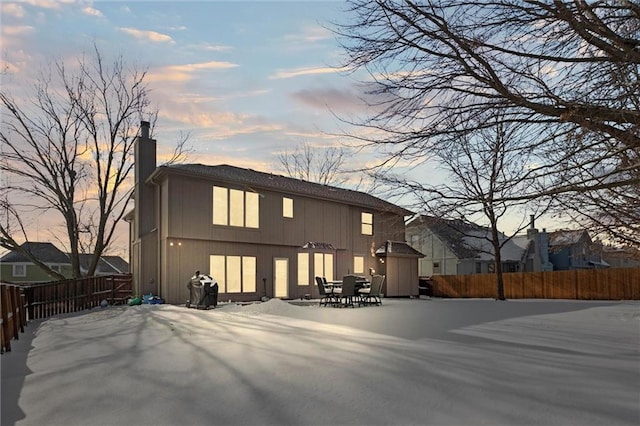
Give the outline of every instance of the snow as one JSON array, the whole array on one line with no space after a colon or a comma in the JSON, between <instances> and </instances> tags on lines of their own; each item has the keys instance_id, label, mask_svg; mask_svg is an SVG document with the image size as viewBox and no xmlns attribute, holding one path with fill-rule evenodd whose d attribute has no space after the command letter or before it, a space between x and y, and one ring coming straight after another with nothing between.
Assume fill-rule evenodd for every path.
<instances>
[{"instance_id":1,"label":"snow","mask_svg":"<svg viewBox=\"0 0 640 426\"><path fill-rule=\"evenodd\" d=\"M377 425L635 425L640 423L640 302L618 302L460 299L383 299L382 306L338 309L310 304L297 305L276 299L249 305L224 304L213 310L203 311L171 305L149 305L112 307L32 322L13 346L13 351L2 355L2 425L256 425L260 424Z\"/></svg>"}]
</instances>

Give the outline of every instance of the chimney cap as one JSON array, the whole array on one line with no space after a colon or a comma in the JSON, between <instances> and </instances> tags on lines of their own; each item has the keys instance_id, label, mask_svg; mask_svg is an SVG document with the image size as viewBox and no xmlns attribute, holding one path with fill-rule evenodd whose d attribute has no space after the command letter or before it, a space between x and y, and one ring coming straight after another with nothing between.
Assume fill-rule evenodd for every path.
<instances>
[{"instance_id":1,"label":"chimney cap","mask_svg":"<svg viewBox=\"0 0 640 426\"><path fill-rule=\"evenodd\" d=\"M144 121L144 120L140 122L141 130L141 137L144 139L149 139L150 133L150 122L148 121Z\"/></svg>"}]
</instances>

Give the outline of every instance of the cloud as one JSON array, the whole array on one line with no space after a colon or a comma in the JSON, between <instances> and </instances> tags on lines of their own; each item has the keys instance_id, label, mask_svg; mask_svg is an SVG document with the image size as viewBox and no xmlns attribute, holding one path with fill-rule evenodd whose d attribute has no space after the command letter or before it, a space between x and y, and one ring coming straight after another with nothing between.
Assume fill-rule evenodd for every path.
<instances>
[{"instance_id":1,"label":"cloud","mask_svg":"<svg viewBox=\"0 0 640 426\"><path fill-rule=\"evenodd\" d=\"M148 41L162 43L170 43L172 44L176 42L168 35L153 31L138 30L138 29L126 27L120 27L119 30L136 38Z\"/></svg>"},{"instance_id":2,"label":"cloud","mask_svg":"<svg viewBox=\"0 0 640 426\"><path fill-rule=\"evenodd\" d=\"M329 29L323 27L317 26L312 26L302 29L304 30L300 33L285 35L284 40L289 41L305 43L313 43L325 40L332 39L333 35Z\"/></svg>"},{"instance_id":3,"label":"cloud","mask_svg":"<svg viewBox=\"0 0 640 426\"><path fill-rule=\"evenodd\" d=\"M103 15L101 11L89 6L87 6L82 9L82 12L88 15L96 17L103 17Z\"/></svg>"},{"instance_id":4,"label":"cloud","mask_svg":"<svg viewBox=\"0 0 640 426\"><path fill-rule=\"evenodd\" d=\"M0 3L1 11L2 15L8 16L7 15L19 18L23 18L25 14L24 9L20 4L14 3Z\"/></svg>"},{"instance_id":5,"label":"cloud","mask_svg":"<svg viewBox=\"0 0 640 426\"><path fill-rule=\"evenodd\" d=\"M222 70L237 67L238 65L230 62L214 61L207 62L190 64L165 66L149 72L147 77L148 81L168 81L181 82L190 80L195 77L193 74L199 71L216 70Z\"/></svg>"},{"instance_id":6,"label":"cloud","mask_svg":"<svg viewBox=\"0 0 640 426\"><path fill-rule=\"evenodd\" d=\"M18 26L2 25L2 34L5 36L18 36L33 32L36 29L32 26L28 26L24 25L22 26Z\"/></svg>"},{"instance_id":7,"label":"cloud","mask_svg":"<svg viewBox=\"0 0 640 426\"><path fill-rule=\"evenodd\" d=\"M307 75L314 75L323 74L338 73L346 70L346 68L322 67L306 67L304 68L300 68L288 70L279 70L274 74L268 77L271 79L284 79Z\"/></svg>"},{"instance_id":8,"label":"cloud","mask_svg":"<svg viewBox=\"0 0 640 426\"><path fill-rule=\"evenodd\" d=\"M305 89L294 92L291 96L295 100L311 107L325 110L328 108L335 111L349 111L360 110L366 106L357 93L351 90L345 89L327 88L321 89Z\"/></svg>"},{"instance_id":9,"label":"cloud","mask_svg":"<svg viewBox=\"0 0 640 426\"><path fill-rule=\"evenodd\" d=\"M26 0L25 3L29 4L29 5L46 9L58 9L65 3L69 3L70 1L69 0L65 1L49 0Z\"/></svg>"}]
</instances>

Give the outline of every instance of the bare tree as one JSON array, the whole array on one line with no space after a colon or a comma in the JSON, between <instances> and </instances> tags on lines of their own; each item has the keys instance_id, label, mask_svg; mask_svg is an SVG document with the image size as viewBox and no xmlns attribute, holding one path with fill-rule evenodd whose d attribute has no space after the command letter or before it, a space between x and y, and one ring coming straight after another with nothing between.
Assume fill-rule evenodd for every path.
<instances>
[{"instance_id":1,"label":"bare tree","mask_svg":"<svg viewBox=\"0 0 640 426\"><path fill-rule=\"evenodd\" d=\"M580 1L444 0L351 0L347 22L335 27L347 56L345 64L353 70L364 69L370 74L365 86L371 100L370 115L348 121L373 131L352 135L364 145L384 149L386 166L408 159L415 163L432 152L447 148L441 141L496 124L493 120L484 120L487 116L500 117L504 123L526 123L541 139L532 143L540 160L537 166L538 184L525 188L516 198L525 199L569 193L576 197L606 190L608 196L620 196L619 187L635 188L640 184L638 156L633 154L640 145L639 73L640 59L640 8L636 2L612 0L593 2ZM622 197L615 204L626 205ZM634 224L640 219L636 210Z\"/></svg>"},{"instance_id":2,"label":"bare tree","mask_svg":"<svg viewBox=\"0 0 640 426\"><path fill-rule=\"evenodd\" d=\"M109 64L94 45L94 54L89 58L81 57L76 67L57 62L50 67L49 72L38 79L29 101L21 102L3 90L0 97L3 118L0 131L1 151L0 168L8 182L1 189L0 247L21 252L19 240L28 240L27 220L50 211L59 213L63 223L74 277L81 276L79 256L82 252L92 253L92 258L86 274L93 275L100 257L112 241L117 224L123 217L132 188L130 177L133 166L133 148L141 119L154 121L157 113L149 110L148 90L145 81L146 71L127 66L120 56ZM35 263L40 264L30 253L23 253ZM51 274L61 277L44 265L40 265Z\"/></svg>"},{"instance_id":3,"label":"bare tree","mask_svg":"<svg viewBox=\"0 0 640 426\"><path fill-rule=\"evenodd\" d=\"M478 131L442 138L440 149L434 152L434 159L446 176L442 183L423 183L410 180L403 176L385 177L388 185L393 178L392 187L405 189L407 195L413 194L416 200L416 208L436 217L446 219L442 224L455 224L451 231L472 242L468 248L476 252L486 253L493 257L496 275L496 299L504 300L503 270L502 266L501 249L516 234L528 225L523 220L510 236L504 235L499 229L503 219L509 213L527 210L537 218L548 209L550 202L539 199L534 203L519 196L530 187L538 185L540 176L534 164L538 161L531 144L532 138L537 141L537 135L532 134L528 125L514 123L506 125L500 117L493 117L496 123L493 128L484 127L492 121L485 121ZM487 227L471 225L475 221L485 224Z\"/></svg>"},{"instance_id":4,"label":"bare tree","mask_svg":"<svg viewBox=\"0 0 640 426\"><path fill-rule=\"evenodd\" d=\"M347 153L344 148L338 147L315 148L307 143L303 143L290 152L283 152L279 154L279 165L283 170L287 176L311 182L321 183L319 184L337 186L346 182L345 171L343 168Z\"/></svg>"}]
</instances>

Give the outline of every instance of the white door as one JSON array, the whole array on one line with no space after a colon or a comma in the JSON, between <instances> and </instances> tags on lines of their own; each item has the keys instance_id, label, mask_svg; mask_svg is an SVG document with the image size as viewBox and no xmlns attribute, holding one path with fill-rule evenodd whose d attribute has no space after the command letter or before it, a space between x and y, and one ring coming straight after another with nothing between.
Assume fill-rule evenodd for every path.
<instances>
[{"instance_id":1,"label":"white door","mask_svg":"<svg viewBox=\"0 0 640 426\"><path fill-rule=\"evenodd\" d=\"M274 297L279 298L288 298L288 258L274 258Z\"/></svg>"}]
</instances>

